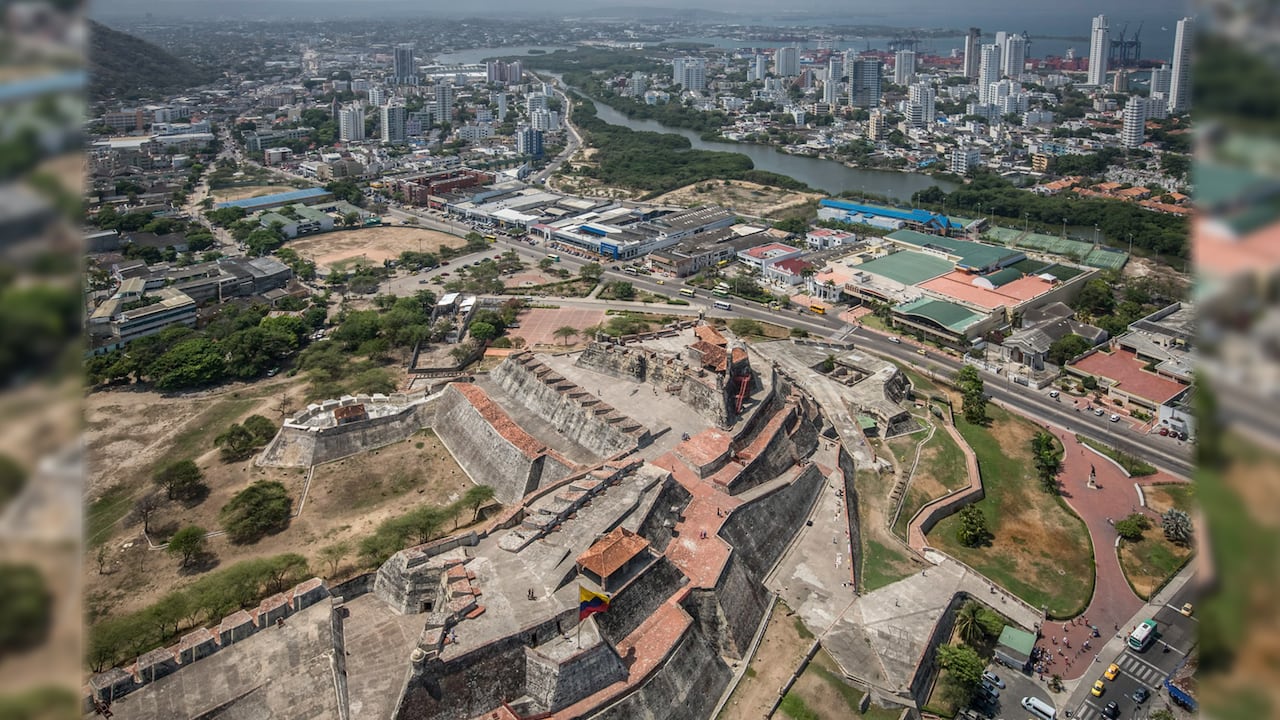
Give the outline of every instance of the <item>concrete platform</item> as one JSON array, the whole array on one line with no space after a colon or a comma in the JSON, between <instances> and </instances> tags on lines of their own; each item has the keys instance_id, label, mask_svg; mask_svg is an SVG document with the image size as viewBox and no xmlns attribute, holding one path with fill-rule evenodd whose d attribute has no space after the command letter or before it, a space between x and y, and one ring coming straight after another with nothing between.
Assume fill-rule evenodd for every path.
<instances>
[{"instance_id":1,"label":"concrete platform","mask_svg":"<svg viewBox=\"0 0 1280 720\"><path fill-rule=\"evenodd\" d=\"M563 456L580 465L592 465L603 459L571 439L562 435L535 413L524 405L519 398L514 398L496 383L481 376L475 383L517 423L519 427L549 448L553 448Z\"/></svg>"},{"instance_id":2,"label":"concrete platform","mask_svg":"<svg viewBox=\"0 0 1280 720\"><path fill-rule=\"evenodd\" d=\"M426 615L398 615L386 604L371 593L360 596L345 604L347 615L343 623L347 653L348 685L352 717L390 717L411 668L409 657L424 627Z\"/></svg>"}]
</instances>

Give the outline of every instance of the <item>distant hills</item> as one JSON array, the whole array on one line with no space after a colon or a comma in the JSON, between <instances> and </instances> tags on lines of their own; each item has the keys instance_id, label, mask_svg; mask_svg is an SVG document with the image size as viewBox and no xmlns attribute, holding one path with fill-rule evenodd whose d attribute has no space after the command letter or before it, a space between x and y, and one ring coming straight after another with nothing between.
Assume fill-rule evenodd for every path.
<instances>
[{"instance_id":1,"label":"distant hills","mask_svg":"<svg viewBox=\"0 0 1280 720\"><path fill-rule=\"evenodd\" d=\"M153 44L129 34L117 31L89 20L89 94L92 101L114 99L129 100L178 93L190 88L210 83L218 76L216 72L177 57Z\"/></svg>"}]
</instances>

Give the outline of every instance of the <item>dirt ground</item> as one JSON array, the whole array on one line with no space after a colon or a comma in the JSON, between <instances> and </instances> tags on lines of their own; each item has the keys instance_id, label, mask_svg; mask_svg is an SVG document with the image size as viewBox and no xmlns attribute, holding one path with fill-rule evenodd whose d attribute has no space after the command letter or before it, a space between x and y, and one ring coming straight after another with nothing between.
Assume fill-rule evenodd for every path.
<instances>
[{"instance_id":1,"label":"dirt ground","mask_svg":"<svg viewBox=\"0 0 1280 720\"><path fill-rule=\"evenodd\" d=\"M775 701L779 690L802 660L812 642L812 638L803 638L797 628L799 617L790 614L790 609L780 601L775 606L763 636L746 672L720 714L717 720L757 720L764 717Z\"/></svg>"},{"instance_id":2,"label":"dirt ground","mask_svg":"<svg viewBox=\"0 0 1280 720\"><path fill-rule=\"evenodd\" d=\"M213 190L210 194L214 197L215 202L225 202L263 196L278 193L288 192L298 189L287 185L254 185L250 186L233 187Z\"/></svg>"},{"instance_id":3,"label":"dirt ground","mask_svg":"<svg viewBox=\"0 0 1280 720\"><path fill-rule=\"evenodd\" d=\"M566 347L565 340L555 337L554 333L559 327L569 326L579 330L603 323L606 319L605 310L562 308L555 309L545 308L534 308L522 312L518 318L519 328L508 330L508 335L521 337L525 339L527 347L531 349L546 348L562 350ZM577 336L568 338L569 346L585 344L587 338Z\"/></svg>"},{"instance_id":4,"label":"dirt ground","mask_svg":"<svg viewBox=\"0 0 1280 720\"><path fill-rule=\"evenodd\" d=\"M708 203L719 205L739 214L754 217L764 217L788 208L826 197L822 194L788 191L745 181L731 180L727 181L708 181L689 185L667 193L655 199L654 203L692 207Z\"/></svg>"},{"instance_id":5,"label":"dirt ground","mask_svg":"<svg viewBox=\"0 0 1280 720\"><path fill-rule=\"evenodd\" d=\"M422 502L444 505L458 498L471 483L434 435L427 431L401 442L360 456L317 467L305 497L306 469L258 468L252 461L225 462L212 439L230 424L257 412L279 423L282 404L291 411L300 407L305 380L269 380L191 396L164 397L157 393L120 390L92 393L88 398L86 414L90 458L89 527L98 527L99 537L89 539L103 548L104 572L99 572L96 552L86 552L83 562L84 594L91 618L137 610L198 577L199 572L181 571L176 560L160 550L149 549L139 521L95 522L96 499L120 494L122 509L153 486L150 479L161 464L192 457L203 472L210 494L197 503L166 502L150 522L154 542L190 523L211 531L219 529L218 511L234 494L256 480L280 481L288 490L295 512L303 511L282 531L249 545L233 545L225 536L211 536L209 546L216 561L200 572L251 558L296 552L308 558L313 573L329 577L331 569L317 558L320 550L341 540L350 544L353 552L338 567L336 577L353 572L358 539L370 534L377 524Z\"/></svg>"},{"instance_id":6,"label":"dirt ground","mask_svg":"<svg viewBox=\"0 0 1280 720\"><path fill-rule=\"evenodd\" d=\"M459 238L446 233L426 229L406 227L374 227L332 232L291 241L288 246L304 257L313 260L320 267L328 269L335 263L355 258L362 258L371 263L380 264L385 260L397 258L402 252L409 251L434 252L442 246L459 244Z\"/></svg>"}]
</instances>

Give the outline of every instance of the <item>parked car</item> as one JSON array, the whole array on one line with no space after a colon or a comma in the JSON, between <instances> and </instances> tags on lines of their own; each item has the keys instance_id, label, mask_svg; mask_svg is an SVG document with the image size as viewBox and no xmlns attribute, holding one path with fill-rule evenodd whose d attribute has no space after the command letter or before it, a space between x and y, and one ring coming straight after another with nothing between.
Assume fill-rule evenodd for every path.
<instances>
[{"instance_id":1,"label":"parked car","mask_svg":"<svg viewBox=\"0 0 1280 720\"><path fill-rule=\"evenodd\" d=\"M983 672L982 677L983 682L994 686L1003 690L1006 686L1005 682L997 675L993 672L988 670Z\"/></svg>"},{"instance_id":2,"label":"parked car","mask_svg":"<svg viewBox=\"0 0 1280 720\"><path fill-rule=\"evenodd\" d=\"M1169 430L1168 428L1162 427L1159 431L1159 435L1162 436L1168 436L1169 434Z\"/></svg>"}]
</instances>

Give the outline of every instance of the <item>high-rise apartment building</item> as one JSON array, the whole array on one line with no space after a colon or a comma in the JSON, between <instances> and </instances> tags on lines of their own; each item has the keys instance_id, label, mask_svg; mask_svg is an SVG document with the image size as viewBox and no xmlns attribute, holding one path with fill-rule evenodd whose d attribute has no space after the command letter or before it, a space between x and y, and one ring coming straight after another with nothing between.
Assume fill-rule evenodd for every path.
<instances>
[{"instance_id":1,"label":"high-rise apartment building","mask_svg":"<svg viewBox=\"0 0 1280 720\"><path fill-rule=\"evenodd\" d=\"M386 101L386 93L384 89L380 87L371 87L368 91L368 99L370 106L377 107L384 105Z\"/></svg>"},{"instance_id":2,"label":"high-rise apartment building","mask_svg":"<svg viewBox=\"0 0 1280 720\"><path fill-rule=\"evenodd\" d=\"M916 58L916 53L911 50L900 50L895 53L894 83L898 85L908 85L911 81L915 74Z\"/></svg>"},{"instance_id":3,"label":"high-rise apartment building","mask_svg":"<svg viewBox=\"0 0 1280 720\"><path fill-rule=\"evenodd\" d=\"M964 53L963 68L965 76L972 79L977 79L980 67L980 49L981 29L974 27L970 27L964 41Z\"/></svg>"},{"instance_id":4,"label":"high-rise apartment building","mask_svg":"<svg viewBox=\"0 0 1280 720\"><path fill-rule=\"evenodd\" d=\"M1160 93L1167 97L1171 87L1171 68L1166 64L1158 68L1150 69L1149 90L1151 94Z\"/></svg>"},{"instance_id":5,"label":"high-rise apartment building","mask_svg":"<svg viewBox=\"0 0 1280 720\"><path fill-rule=\"evenodd\" d=\"M1087 83L1093 86L1102 86L1106 81L1109 46L1109 29L1105 14L1093 18L1090 40L1090 50Z\"/></svg>"},{"instance_id":6,"label":"high-rise apartment building","mask_svg":"<svg viewBox=\"0 0 1280 720\"><path fill-rule=\"evenodd\" d=\"M345 142L361 141L365 139L364 108L357 103L340 109L338 114L339 128L339 139Z\"/></svg>"},{"instance_id":7,"label":"high-rise apartment building","mask_svg":"<svg viewBox=\"0 0 1280 720\"><path fill-rule=\"evenodd\" d=\"M452 116L452 109L454 102L454 94L452 85L449 82L442 79L435 84L434 91L436 107L437 121L442 123L451 121Z\"/></svg>"},{"instance_id":8,"label":"high-rise apartment building","mask_svg":"<svg viewBox=\"0 0 1280 720\"><path fill-rule=\"evenodd\" d=\"M752 76L750 79L754 81L761 81L765 79L768 73L768 56L763 54L755 54L753 61Z\"/></svg>"},{"instance_id":9,"label":"high-rise apartment building","mask_svg":"<svg viewBox=\"0 0 1280 720\"><path fill-rule=\"evenodd\" d=\"M1190 108L1191 94L1191 84L1190 77L1192 54L1194 42L1194 19L1185 17L1176 24L1173 60L1169 91L1168 112L1173 115L1185 112Z\"/></svg>"},{"instance_id":10,"label":"high-rise apartment building","mask_svg":"<svg viewBox=\"0 0 1280 720\"><path fill-rule=\"evenodd\" d=\"M540 93L532 93L526 97L526 113L530 115L535 111L548 109L547 95Z\"/></svg>"},{"instance_id":11,"label":"high-rise apartment building","mask_svg":"<svg viewBox=\"0 0 1280 720\"><path fill-rule=\"evenodd\" d=\"M881 109L875 108L869 114L867 138L873 140L878 140L883 138L887 131L887 123L885 114Z\"/></svg>"},{"instance_id":12,"label":"high-rise apartment building","mask_svg":"<svg viewBox=\"0 0 1280 720\"><path fill-rule=\"evenodd\" d=\"M839 101L839 83L838 79L833 79L829 77L823 82L823 96L822 101L832 107L835 107Z\"/></svg>"},{"instance_id":13,"label":"high-rise apartment building","mask_svg":"<svg viewBox=\"0 0 1280 720\"><path fill-rule=\"evenodd\" d=\"M407 111L405 106L395 101L380 108L380 121L381 139L383 143L403 143L406 139L406 131Z\"/></svg>"},{"instance_id":14,"label":"high-rise apartment building","mask_svg":"<svg viewBox=\"0 0 1280 720\"><path fill-rule=\"evenodd\" d=\"M543 154L543 132L529 127L523 127L516 131L516 149L518 154L536 157L541 157Z\"/></svg>"},{"instance_id":15,"label":"high-rise apartment building","mask_svg":"<svg viewBox=\"0 0 1280 720\"><path fill-rule=\"evenodd\" d=\"M673 83L681 85L684 89L700 93L706 91L706 58L679 57L672 60L673 78Z\"/></svg>"},{"instance_id":16,"label":"high-rise apartment building","mask_svg":"<svg viewBox=\"0 0 1280 720\"><path fill-rule=\"evenodd\" d=\"M775 74L781 77L789 77L799 75L799 47L782 47L777 49L775 57Z\"/></svg>"},{"instance_id":17,"label":"high-rise apartment building","mask_svg":"<svg viewBox=\"0 0 1280 720\"><path fill-rule=\"evenodd\" d=\"M508 97L506 93L497 93L495 98L497 110L496 111L496 117L499 122L504 122L508 111Z\"/></svg>"},{"instance_id":18,"label":"high-rise apartment building","mask_svg":"<svg viewBox=\"0 0 1280 720\"><path fill-rule=\"evenodd\" d=\"M1121 144L1130 148L1139 147L1145 140L1145 125L1147 118L1147 99L1136 95L1130 97L1125 107L1121 136Z\"/></svg>"},{"instance_id":19,"label":"high-rise apartment building","mask_svg":"<svg viewBox=\"0 0 1280 720\"><path fill-rule=\"evenodd\" d=\"M1023 73L1026 61L1027 47L1027 41L1025 36L1016 33L1009 36L1004 43L1002 55L1002 74L1011 78L1016 79Z\"/></svg>"},{"instance_id":20,"label":"high-rise apartment building","mask_svg":"<svg viewBox=\"0 0 1280 720\"><path fill-rule=\"evenodd\" d=\"M1001 49L997 44L988 44L981 47L981 51L978 76L978 86L979 104L990 104L990 87L1000 79Z\"/></svg>"},{"instance_id":21,"label":"high-rise apartment building","mask_svg":"<svg viewBox=\"0 0 1280 720\"><path fill-rule=\"evenodd\" d=\"M879 106L881 97L881 61L874 57L861 57L854 62L849 79L849 89L850 103L851 107L868 108L874 108Z\"/></svg>"},{"instance_id":22,"label":"high-rise apartment building","mask_svg":"<svg viewBox=\"0 0 1280 720\"><path fill-rule=\"evenodd\" d=\"M418 84L417 70L414 60L414 45L410 43L402 43L396 45L393 51L393 82L398 85L414 85Z\"/></svg>"},{"instance_id":23,"label":"high-rise apartment building","mask_svg":"<svg viewBox=\"0 0 1280 720\"><path fill-rule=\"evenodd\" d=\"M936 122L936 112L935 108L936 94L932 85L921 81L911 85L909 89L909 100L907 108L908 119L914 127L930 127Z\"/></svg>"},{"instance_id":24,"label":"high-rise apartment building","mask_svg":"<svg viewBox=\"0 0 1280 720\"><path fill-rule=\"evenodd\" d=\"M949 157L949 169L951 173L963 176L968 174L970 170L977 167L981 161L981 154L978 148L961 144L953 147Z\"/></svg>"}]
</instances>

